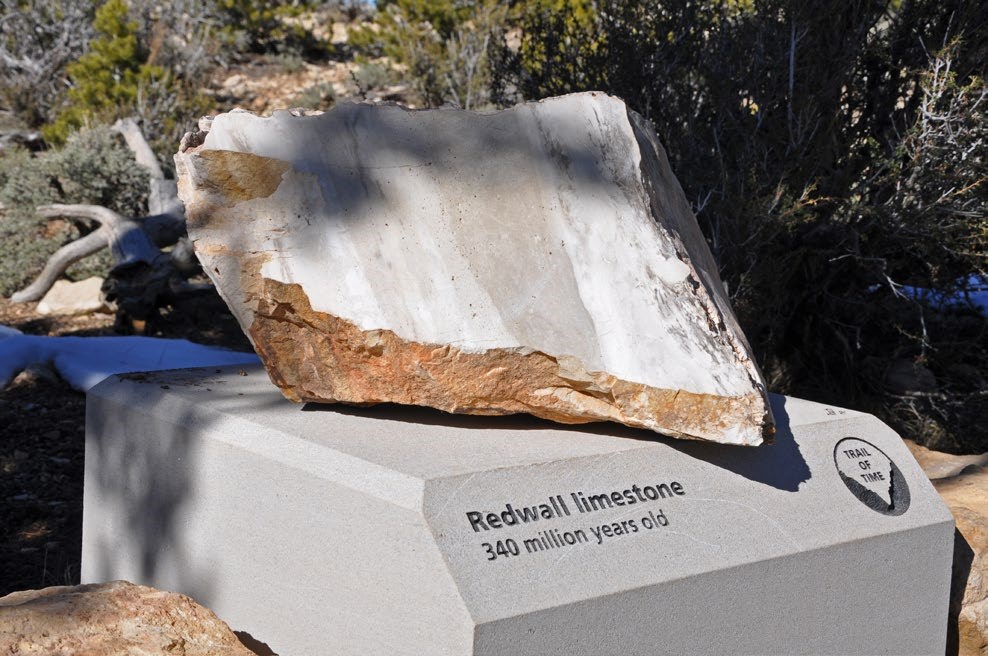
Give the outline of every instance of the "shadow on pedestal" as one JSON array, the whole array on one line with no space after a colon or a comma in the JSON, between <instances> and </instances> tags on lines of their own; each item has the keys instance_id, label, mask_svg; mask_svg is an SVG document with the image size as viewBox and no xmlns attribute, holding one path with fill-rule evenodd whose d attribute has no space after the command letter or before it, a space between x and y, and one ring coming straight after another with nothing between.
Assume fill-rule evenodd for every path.
<instances>
[{"instance_id":1,"label":"shadow on pedestal","mask_svg":"<svg viewBox=\"0 0 988 656\"><path fill-rule=\"evenodd\" d=\"M755 447L728 445L668 438L649 431L606 422L575 425L564 425L523 414L495 417L448 413L425 407L383 404L367 407L310 403L303 405L302 412L335 413L360 417L376 418L385 417L393 421L425 425L453 427L473 431L567 431L573 433L573 439L579 439L580 435L601 435L659 443L748 479L783 491L796 492L800 485L811 478L811 472L795 441L786 409L786 398L780 395L771 395L772 408L777 425L773 443Z\"/></svg>"}]
</instances>

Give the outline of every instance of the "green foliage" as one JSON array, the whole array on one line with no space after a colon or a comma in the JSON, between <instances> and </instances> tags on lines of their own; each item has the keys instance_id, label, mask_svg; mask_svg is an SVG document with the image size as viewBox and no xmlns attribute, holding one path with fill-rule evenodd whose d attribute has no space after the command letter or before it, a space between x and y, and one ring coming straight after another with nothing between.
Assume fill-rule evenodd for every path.
<instances>
[{"instance_id":1,"label":"green foliage","mask_svg":"<svg viewBox=\"0 0 988 656\"><path fill-rule=\"evenodd\" d=\"M148 175L144 169L135 165L132 153L121 143L116 133L108 127L101 126L82 130L72 134L63 148L34 156L22 151L14 151L9 164L5 156L3 185L0 189L0 202L9 208L31 212L36 205L52 203L74 203L103 205L126 215L140 215L146 210Z\"/></svg>"},{"instance_id":2,"label":"green foliage","mask_svg":"<svg viewBox=\"0 0 988 656\"><path fill-rule=\"evenodd\" d=\"M541 80L557 79L566 84L572 84L592 68L585 63L585 58L596 56L600 46L600 39L594 35L594 28L598 19L593 4L587 0L540 0L522 5L521 19L524 25L519 53L525 67ZM561 48L569 50L578 47L581 54L573 59L561 59L552 55ZM552 29L533 30L540 20L551 20ZM581 85L589 89L592 85L589 80L584 80ZM557 72L553 68L560 65L565 66L565 70Z\"/></svg>"},{"instance_id":3,"label":"green foliage","mask_svg":"<svg viewBox=\"0 0 988 656\"><path fill-rule=\"evenodd\" d=\"M387 66L381 63L369 61L365 61L356 70L351 73L353 80L358 87L362 94L366 95L366 92L371 89L375 89L384 87L392 83L395 75Z\"/></svg>"},{"instance_id":4,"label":"green foliage","mask_svg":"<svg viewBox=\"0 0 988 656\"><path fill-rule=\"evenodd\" d=\"M329 109L336 101L335 91L332 83L327 82L314 85L306 89L292 100L291 105L294 107L301 107L309 109Z\"/></svg>"},{"instance_id":5,"label":"green foliage","mask_svg":"<svg viewBox=\"0 0 988 656\"><path fill-rule=\"evenodd\" d=\"M93 25L98 37L90 42L89 51L67 67L67 72L73 84L67 94L69 102L58 115L55 121L43 128L43 135L50 143L63 144L71 132L85 125L111 121L132 110L136 105L143 90L157 83L168 87L168 74L163 68L147 63L147 53L138 49L137 22L128 19L128 7L125 0L107 0L96 12Z\"/></svg>"},{"instance_id":6,"label":"green foliage","mask_svg":"<svg viewBox=\"0 0 988 656\"><path fill-rule=\"evenodd\" d=\"M278 65L282 72L288 74L295 74L305 70L305 62L303 58L296 54L292 53L279 53L269 57L269 61Z\"/></svg>"},{"instance_id":7,"label":"green foliage","mask_svg":"<svg viewBox=\"0 0 988 656\"><path fill-rule=\"evenodd\" d=\"M351 30L350 45L370 57L386 56L400 66L404 76L414 87L423 105L434 106L451 103L471 110L489 105L490 65L488 54L492 39L497 38L506 28L509 10L508 5L492 0L397 0L378 4L380 10L375 25Z\"/></svg>"},{"instance_id":8,"label":"green foliage","mask_svg":"<svg viewBox=\"0 0 988 656\"><path fill-rule=\"evenodd\" d=\"M968 274L988 269L985 260L988 249L988 200L985 188L987 175L984 166L988 156L988 125L983 111L988 100L988 88L980 77L972 76L962 82L952 67L961 48L956 41L931 59L927 68L918 74L915 118L889 155L872 160L867 156L875 149L866 147L860 156L865 162L862 181L855 184L843 211L847 215L866 217L876 225L872 248L889 262L889 274L893 279L949 291Z\"/></svg>"},{"instance_id":9,"label":"green foliage","mask_svg":"<svg viewBox=\"0 0 988 656\"><path fill-rule=\"evenodd\" d=\"M215 0L222 34L227 41L237 47L256 54L273 53L312 57L325 55L329 46L318 41L309 29L292 20L304 12L312 9L319 3L314 0L303 0L286 4L277 0Z\"/></svg>"},{"instance_id":10,"label":"green foliage","mask_svg":"<svg viewBox=\"0 0 988 656\"><path fill-rule=\"evenodd\" d=\"M53 120L42 127L42 135L53 145L62 145L72 132L81 127L106 123L125 116L136 116L142 119L145 136L164 162L168 162L180 135L211 105L199 91L200 80L209 64L206 58L218 48L208 37L205 17L196 13L196 6L186 6L179 0L163 10L149 6L141 0L134 0L134 6L129 6L126 0L109 0L97 8L91 27L95 35L88 43L87 51L65 67L68 88Z\"/></svg>"},{"instance_id":11,"label":"green foliage","mask_svg":"<svg viewBox=\"0 0 988 656\"><path fill-rule=\"evenodd\" d=\"M430 30L435 32L440 39L444 40L450 38L458 27L470 20L476 9L476 3L468 2L458 2L454 0L394 0L378 4L378 8L384 11L394 20L403 20L422 27L427 24Z\"/></svg>"},{"instance_id":12,"label":"green foliage","mask_svg":"<svg viewBox=\"0 0 988 656\"><path fill-rule=\"evenodd\" d=\"M909 436L946 450L988 448L988 321L977 312L908 291L906 286L948 292L962 290L970 274L986 271L984 63L987 59L979 3L930 1L801 3L791 0L640 2L599 0L583 15L564 2L529 3L521 7L522 47L502 46L492 84L501 103L597 88L617 95L654 123L720 265L737 312L773 390L866 409L884 416ZM906 387L895 371L920 371Z\"/></svg>"},{"instance_id":13,"label":"green foliage","mask_svg":"<svg viewBox=\"0 0 988 656\"><path fill-rule=\"evenodd\" d=\"M63 148L34 156L23 150L16 150L0 158L0 203L6 207L0 221L0 240L4 245L4 257L0 259L0 294L8 295L27 284L40 270L49 256L62 245L91 230L94 226L62 220L49 221L34 214L36 205L52 203L102 204L126 215L143 215L146 211L148 183L147 171L135 165L132 155L110 128L99 127L73 133ZM105 274L110 264L108 253L86 259L68 271L71 277L84 277L96 273Z\"/></svg>"},{"instance_id":14,"label":"green foliage","mask_svg":"<svg viewBox=\"0 0 988 656\"><path fill-rule=\"evenodd\" d=\"M92 34L93 3L87 0L20 0L0 2L0 107L14 114L22 124L33 129L53 119L53 108L59 104L66 89L65 66L84 53Z\"/></svg>"}]
</instances>

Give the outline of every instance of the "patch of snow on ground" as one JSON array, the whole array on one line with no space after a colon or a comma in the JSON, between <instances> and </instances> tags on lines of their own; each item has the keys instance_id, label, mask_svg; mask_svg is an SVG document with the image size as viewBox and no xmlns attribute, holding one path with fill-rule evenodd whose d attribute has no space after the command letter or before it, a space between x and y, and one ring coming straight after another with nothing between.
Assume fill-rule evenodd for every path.
<instances>
[{"instance_id":1,"label":"patch of snow on ground","mask_svg":"<svg viewBox=\"0 0 988 656\"><path fill-rule=\"evenodd\" d=\"M904 294L912 298L925 303L930 306L941 308L948 306L970 306L978 308L983 313L988 315L988 276L971 275L961 286L965 291L950 294L925 288L906 286L900 288Z\"/></svg>"},{"instance_id":2,"label":"patch of snow on ground","mask_svg":"<svg viewBox=\"0 0 988 656\"><path fill-rule=\"evenodd\" d=\"M255 364L260 361L255 354L238 352L193 343L186 340L129 336L113 337L55 337L24 335L14 329L0 325L0 389L5 388L15 376L29 366L51 366L75 389L86 391L108 377L115 374L210 366Z\"/></svg>"},{"instance_id":3,"label":"patch of snow on ground","mask_svg":"<svg viewBox=\"0 0 988 656\"><path fill-rule=\"evenodd\" d=\"M969 281L971 290L966 295L971 303L981 308L984 314L988 315L988 276L970 276Z\"/></svg>"}]
</instances>

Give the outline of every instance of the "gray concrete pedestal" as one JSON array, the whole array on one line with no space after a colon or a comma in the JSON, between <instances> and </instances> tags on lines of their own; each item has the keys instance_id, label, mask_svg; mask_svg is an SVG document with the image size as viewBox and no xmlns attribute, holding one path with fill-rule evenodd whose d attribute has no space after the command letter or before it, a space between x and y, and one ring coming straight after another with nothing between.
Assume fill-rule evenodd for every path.
<instances>
[{"instance_id":1,"label":"gray concrete pedestal","mask_svg":"<svg viewBox=\"0 0 988 656\"><path fill-rule=\"evenodd\" d=\"M951 515L896 434L872 416L789 398L773 398L779 429L775 444L757 448L682 442L608 424L568 428L526 417L484 418L453 416L418 408L293 405L283 399L260 367L177 371L114 377L91 390L88 403L83 542L83 582L126 579L188 594L283 656L456 655L847 654L943 654L953 539Z\"/></svg>"}]
</instances>

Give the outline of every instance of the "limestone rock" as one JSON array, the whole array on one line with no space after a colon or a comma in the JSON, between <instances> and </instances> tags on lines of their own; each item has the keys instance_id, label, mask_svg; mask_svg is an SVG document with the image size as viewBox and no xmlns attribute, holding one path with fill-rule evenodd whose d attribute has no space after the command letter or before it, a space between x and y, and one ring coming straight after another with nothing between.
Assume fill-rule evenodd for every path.
<instances>
[{"instance_id":1,"label":"limestone rock","mask_svg":"<svg viewBox=\"0 0 988 656\"><path fill-rule=\"evenodd\" d=\"M949 653L956 653L960 656L988 656L988 467L967 463L952 476L934 479L933 483L954 516L958 533L954 559L950 624L951 645ZM970 460L971 456L950 456L939 454L940 458L929 458L940 466L950 458Z\"/></svg>"},{"instance_id":2,"label":"limestone rock","mask_svg":"<svg viewBox=\"0 0 988 656\"><path fill-rule=\"evenodd\" d=\"M763 381L730 307L712 257L653 129L618 99L586 92L489 113L346 104L314 117L278 112L268 119L237 111L215 117L203 142L176 155L180 191L197 254L265 362L271 378L291 400L367 404L390 402L430 406L451 412L495 415L524 412L564 423L610 420L674 436L753 445L774 430Z\"/></svg>"},{"instance_id":3,"label":"limestone rock","mask_svg":"<svg viewBox=\"0 0 988 656\"><path fill-rule=\"evenodd\" d=\"M57 654L61 656L151 656L155 655L212 656L252 656L256 653L244 647L228 626L213 613L186 596L131 584L123 581L113 583L56 587L12 593L0 599L0 654L27 656Z\"/></svg>"},{"instance_id":4,"label":"limestone rock","mask_svg":"<svg viewBox=\"0 0 988 656\"><path fill-rule=\"evenodd\" d=\"M96 312L110 312L102 296L101 291L103 279L95 276L84 280L76 282L65 280L58 280L38 304L37 311L41 314L54 314L65 315L86 314Z\"/></svg>"}]
</instances>

